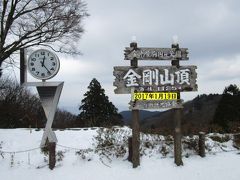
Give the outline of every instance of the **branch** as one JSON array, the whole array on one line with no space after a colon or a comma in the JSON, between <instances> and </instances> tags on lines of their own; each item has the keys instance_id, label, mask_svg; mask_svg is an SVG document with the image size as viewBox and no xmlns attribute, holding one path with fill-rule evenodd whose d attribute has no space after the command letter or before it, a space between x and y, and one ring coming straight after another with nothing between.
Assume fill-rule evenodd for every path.
<instances>
[{"instance_id":1,"label":"branch","mask_svg":"<svg viewBox=\"0 0 240 180\"><path fill-rule=\"evenodd\" d=\"M27 5L32 1L30 0L29 1L29 3L28 1L24 7L23 5L23 7L14 18L14 20L18 18L19 18L19 17L32 12L42 9L43 9L48 5L56 3L52 1L47 1L41 5L39 7L39 3L38 6L35 7L27 10L24 9L28 6Z\"/></svg>"},{"instance_id":2,"label":"branch","mask_svg":"<svg viewBox=\"0 0 240 180\"><path fill-rule=\"evenodd\" d=\"M3 7L1 19L1 36L0 47L0 51L2 49L4 42L4 19L6 11L7 3L8 3L7 0L4 0L3 3Z\"/></svg>"},{"instance_id":3,"label":"branch","mask_svg":"<svg viewBox=\"0 0 240 180\"><path fill-rule=\"evenodd\" d=\"M3 4L5 3L5 11L2 12L2 17L3 21L1 23L1 31L3 30L3 35L1 32L0 56L0 63L10 56L13 53L19 50L19 48L25 47L25 48L37 45L47 46L54 50L55 52L59 52L71 54L81 54L80 52L76 52L76 48L75 43L77 38L80 38L83 31L82 27L80 25L81 21L84 17L88 16L85 9L85 5L82 1L72 0L74 1L66 0L57 1L51 0L34 0L12 0L9 6L9 1L5 0ZM61 46L57 46L58 50L52 47L56 42L59 42ZM4 24L4 16L5 18L7 13L7 19ZM74 41L69 41L72 39Z\"/></svg>"},{"instance_id":4,"label":"branch","mask_svg":"<svg viewBox=\"0 0 240 180\"><path fill-rule=\"evenodd\" d=\"M67 54L76 55L84 55L82 53L77 51L73 51L69 50L69 51L64 50L61 48L58 50L55 49L51 46L47 44L41 44L39 45L47 47L51 49L55 52Z\"/></svg>"},{"instance_id":5,"label":"branch","mask_svg":"<svg viewBox=\"0 0 240 180\"><path fill-rule=\"evenodd\" d=\"M12 1L9 13L8 12L8 16L5 24L5 29L3 26L3 33L1 35L2 39L2 43L4 43L10 28L13 23L14 19L13 18L14 13L17 3L17 1L13 2L15 1L13 0ZM6 5L5 10L7 9L7 5L8 1L6 1ZM2 23L4 23L3 21Z\"/></svg>"}]
</instances>

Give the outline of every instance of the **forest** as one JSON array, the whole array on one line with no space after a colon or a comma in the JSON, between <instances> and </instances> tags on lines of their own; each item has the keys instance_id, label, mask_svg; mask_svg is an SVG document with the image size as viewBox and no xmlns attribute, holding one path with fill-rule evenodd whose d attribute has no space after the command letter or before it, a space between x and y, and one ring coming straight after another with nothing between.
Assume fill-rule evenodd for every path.
<instances>
[{"instance_id":1,"label":"forest","mask_svg":"<svg viewBox=\"0 0 240 180\"><path fill-rule=\"evenodd\" d=\"M17 82L12 79L4 78L0 83L0 128L41 128L45 127L46 119L40 100L37 94L33 94L30 90L25 87L21 86ZM79 115L73 114L63 109L58 109L55 115L55 118L53 124L53 128L63 129L67 128L84 127L102 126L106 127L116 125L123 125L122 118L117 109L108 99L108 98L105 94L105 90L101 86L99 82L95 79L93 79L88 87L89 91L87 91L79 109L80 110Z\"/></svg>"},{"instance_id":2,"label":"forest","mask_svg":"<svg viewBox=\"0 0 240 180\"><path fill-rule=\"evenodd\" d=\"M190 102L192 103L186 102L185 105L187 113L186 118L190 113L192 121L183 119L182 124L183 131L185 134L192 133L197 129L198 132L200 130L208 132L234 132L238 130L240 126L240 89L235 85L231 84L223 90L222 95L214 94L207 95L205 94L199 95ZM93 78L88 87L88 91L84 95L79 107L79 114L77 115L71 113L63 109L57 109L57 110L53 124L53 128L61 129L83 127L110 127L116 125L129 125L129 122L124 124L123 118L112 102L110 102L107 95L105 95L105 91L101 86L97 79ZM37 94L33 94L29 89L21 86L15 81L11 79L5 78L0 83L0 128L41 128L45 127L46 119L40 100ZM162 121L161 128L156 128L156 124L151 124L150 126L144 125L150 122L151 117L145 118L142 129L146 130L146 127L154 132L160 131L165 134L170 132L172 128L167 125L170 121L171 116L167 116L167 123L161 120L162 114L158 114L158 121ZM209 120L204 119L209 112L203 109L205 105L208 110L211 109L213 115ZM216 101L213 108L207 102L216 98L220 99ZM198 110L202 114L201 116L197 115ZM194 118L194 112L199 118ZM196 126L193 124L199 124Z\"/></svg>"}]
</instances>

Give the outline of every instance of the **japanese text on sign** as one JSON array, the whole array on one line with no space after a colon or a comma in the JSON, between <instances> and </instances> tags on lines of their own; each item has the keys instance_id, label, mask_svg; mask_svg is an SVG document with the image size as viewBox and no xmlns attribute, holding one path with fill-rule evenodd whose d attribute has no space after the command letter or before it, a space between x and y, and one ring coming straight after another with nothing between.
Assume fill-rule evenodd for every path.
<instances>
[{"instance_id":1,"label":"japanese text on sign","mask_svg":"<svg viewBox=\"0 0 240 180\"><path fill-rule=\"evenodd\" d=\"M123 79L127 80L126 86L128 87L132 87L139 86L138 81L136 80L140 79L142 80L142 84L145 85L154 85L152 84L159 85L174 85L175 83L182 84L186 83L184 84L190 85L190 70L188 69L184 69L177 71L173 73L169 73L169 71L168 69L164 69L164 73L159 73L159 69L152 69L154 70L148 69L144 70L141 75L137 74L133 69L129 69L129 70L123 78Z\"/></svg>"},{"instance_id":2,"label":"japanese text on sign","mask_svg":"<svg viewBox=\"0 0 240 180\"><path fill-rule=\"evenodd\" d=\"M116 66L113 73L116 78L115 79L114 84L117 88L114 90L116 94L122 94L131 93L131 88L134 88L137 92L141 91L142 92L158 92L163 91L167 92L172 91L197 91L197 86L196 81L197 75L196 71L197 67L195 66L182 66L178 67L174 66L143 66L134 68L126 66Z\"/></svg>"},{"instance_id":3,"label":"japanese text on sign","mask_svg":"<svg viewBox=\"0 0 240 180\"><path fill-rule=\"evenodd\" d=\"M131 47L126 47L124 51L125 51L125 60L131 60L135 58L136 58L139 60L171 60L175 59L184 60L188 60L188 49L186 48L182 48L178 49L174 48L146 48L140 47L136 49L135 49Z\"/></svg>"},{"instance_id":4,"label":"japanese text on sign","mask_svg":"<svg viewBox=\"0 0 240 180\"><path fill-rule=\"evenodd\" d=\"M145 100L147 101L132 101L129 103L130 107L128 108L133 109L160 109L177 108L182 108L181 101L175 100L166 100L154 101L150 100L152 101Z\"/></svg>"}]
</instances>

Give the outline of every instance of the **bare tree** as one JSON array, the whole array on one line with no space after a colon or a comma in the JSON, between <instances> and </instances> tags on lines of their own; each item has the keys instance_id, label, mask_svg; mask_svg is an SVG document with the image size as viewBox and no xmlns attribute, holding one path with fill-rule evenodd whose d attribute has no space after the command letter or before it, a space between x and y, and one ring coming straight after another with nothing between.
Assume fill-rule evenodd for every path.
<instances>
[{"instance_id":1,"label":"bare tree","mask_svg":"<svg viewBox=\"0 0 240 180\"><path fill-rule=\"evenodd\" d=\"M61 109L57 109L54 119L53 124L53 128L59 128L63 129L68 128L72 128L77 127L76 122L76 120L77 116L65 110Z\"/></svg>"},{"instance_id":2,"label":"bare tree","mask_svg":"<svg viewBox=\"0 0 240 180\"><path fill-rule=\"evenodd\" d=\"M26 48L37 45L48 46L57 51L71 54L78 52L76 42L81 36L83 32L82 22L85 17L88 16L86 8L86 3L80 0L0 0L0 38L0 78L1 76L2 63L8 59L10 59L13 54L18 52L22 48Z\"/></svg>"},{"instance_id":3,"label":"bare tree","mask_svg":"<svg viewBox=\"0 0 240 180\"><path fill-rule=\"evenodd\" d=\"M31 125L31 127L43 127L43 126L46 121L45 115L40 101L38 97L34 95L28 90L24 87L19 85L17 82L12 79L7 79L9 78L2 77L1 81L0 82L0 127L2 128L25 127L29 127L27 126Z\"/></svg>"}]
</instances>

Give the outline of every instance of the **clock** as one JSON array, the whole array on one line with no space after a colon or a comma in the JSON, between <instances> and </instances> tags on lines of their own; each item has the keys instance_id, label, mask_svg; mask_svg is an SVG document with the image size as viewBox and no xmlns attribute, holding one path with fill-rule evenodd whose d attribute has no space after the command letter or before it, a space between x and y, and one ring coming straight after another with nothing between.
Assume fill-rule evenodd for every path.
<instances>
[{"instance_id":1,"label":"clock","mask_svg":"<svg viewBox=\"0 0 240 180\"><path fill-rule=\"evenodd\" d=\"M52 78L58 73L60 67L60 63L59 59L56 54L48 50L44 49L40 49L31 53L28 59L28 70L29 72L33 77L38 79L45 80Z\"/></svg>"}]
</instances>

